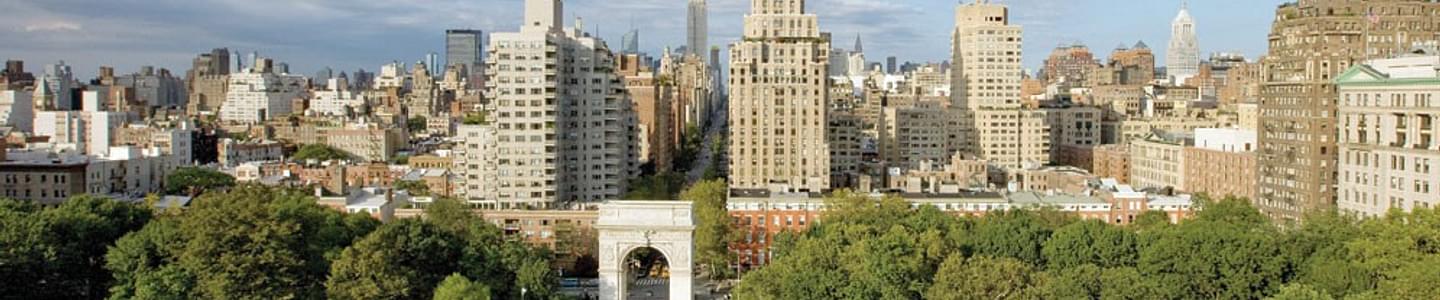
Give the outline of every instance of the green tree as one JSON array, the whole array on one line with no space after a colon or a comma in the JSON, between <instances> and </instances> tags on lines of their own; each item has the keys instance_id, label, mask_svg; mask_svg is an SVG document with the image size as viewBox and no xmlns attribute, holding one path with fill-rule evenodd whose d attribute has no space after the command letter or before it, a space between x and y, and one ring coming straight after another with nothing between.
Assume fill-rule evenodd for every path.
<instances>
[{"instance_id":1,"label":"green tree","mask_svg":"<svg viewBox=\"0 0 1440 300\"><path fill-rule=\"evenodd\" d=\"M31 203L0 199L0 276L6 283L0 285L0 293L11 297L35 299L97 299L105 297L113 277L104 267L104 257L107 247L131 231L137 230L152 218L152 213L147 207L114 201L103 197L76 196L55 207L44 208Z\"/></svg>"},{"instance_id":2,"label":"green tree","mask_svg":"<svg viewBox=\"0 0 1440 300\"><path fill-rule=\"evenodd\" d=\"M679 173L665 173L632 179L628 183L629 189L623 198L627 200L672 200L677 198L684 187L685 183L684 175Z\"/></svg>"},{"instance_id":3,"label":"green tree","mask_svg":"<svg viewBox=\"0 0 1440 300\"><path fill-rule=\"evenodd\" d=\"M411 134L425 132L427 129L427 119L423 116L415 116L407 119L406 127Z\"/></svg>"},{"instance_id":4,"label":"green tree","mask_svg":"<svg viewBox=\"0 0 1440 300\"><path fill-rule=\"evenodd\" d=\"M433 300L488 300L492 298L490 289L483 284L479 283L474 283L462 275L457 273L451 275L443 280L435 290Z\"/></svg>"},{"instance_id":5,"label":"green tree","mask_svg":"<svg viewBox=\"0 0 1440 300\"><path fill-rule=\"evenodd\" d=\"M1138 258L1136 233L1093 220L1074 223L1060 229L1044 244L1043 253L1049 268L1066 268L1079 266L1087 264L1093 264L1100 267L1110 267L1133 266Z\"/></svg>"},{"instance_id":6,"label":"green tree","mask_svg":"<svg viewBox=\"0 0 1440 300\"><path fill-rule=\"evenodd\" d=\"M1334 300L1335 298L1324 292L1308 285L1300 284L1289 284L1280 288L1279 292L1275 295L1265 299L1272 300Z\"/></svg>"},{"instance_id":7,"label":"green tree","mask_svg":"<svg viewBox=\"0 0 1440 300\"><path fill-rule=\"evenodd\" d=\"M1030 211L1015 211L997 212L980 220L976 226L972 235L968 236L966 242L978 255L1015 258L1032 265L1044 265L1044 256L1041 251L1053 230L1046 227L1043 220L1038 213Z\"/></svg>"},{"instance_id":8,"label":"green tree","mask_svg":"<svg viewBox=\"0 0 1440 300\"><path fill-rule=\"evenodd\" d=\"M957 256L951 256L940 267L935 276L934 283L925 293L926 299L1040 299L1040 291L1034 287L1041 281L1031 266L1014 258L980 256L967 259Z\"/></svg>"},{"instance_id":9,"label":"green tree","mask_svg":"<svg viewBox=\"0 0 1440 300\"><path fill-rule=\"evenodd\" d=\"M164 185L166 194L171 195L182 195L197 196L209 190L223 189L233 187L236 183L234 177L228 174L213 169L200 167L181 167L172 172L165 177Z\"/></svg>"},{"instance_id":10,"label":"green tree","mask_svg":"<svg viewBox=\"0 0 1440 300\"><path fill-rule=\"evenodd\" d=\"M1252 219L1244 215L1259 213L1254 210L1227 209L1206 213L1199 218L1168 229L1147 232L1147 245L1141 250L1138 268L1141 274L1156 281L1161 297L1173 299L1257 299L1273 293L1282 283L1288 263L1282 256L1276 239L1279 233L1273 226L1254 223Z\"/></svg>"},{"instance_id":11,"label":"green tree","mask_svg":"<svg viewBox=\"0 0 1440 300\"><path fill-rule=\"evenodd\" d=\"M465 115L462 121L462 124L467 125L481 125L488 124L488 113L485 111L480 111L476 112L472 112Z\"/></svg>"},{"instance_id":12,"label":"green tree","mask_svg":"<svg viewBox=\"0 0 1440 300\"><path fill-rule=\"evenodd\" d=\"M116 298L267 298L315 299L323 297L323 283L329 275L330 262L356 239L374 229L378 222L364 215L346 215L314 204L316 200L304 191L254 186L241 186L222 193L207 193L193 201L191 207L181 213L165 214L138 232L130 234L110 249L106 257L106 268L113 272L117 282L110 289Z\"/></svg>"},{"instance_id":13,"label":"green tree","mask_svg":"<svg viewBox=\"0 0 1440 300\"><path fill-rule=\"evenodd\" d=\"M409 194L417 196L430 196L431 192L428 184L423 181L397 180L394 184L394 189L407 191Z\"/></svg>"},{"instance_id":14,"label":"green tree","mask_svg":"<svg viewBox=\"0 0 1440 300\"><path fill-rule=\"evenodd\" d=\"M436 225L416 219L405 219L386 224L348 248L334 264L329 279L326 284L326 294L333 299L414 299L435 294L433 290L446 275L459 271L459 261L462 254L461 248L466 246L462 239Z\"/></svg>"},{"instance_id":15,"label":"green tree","mask_svg":"<svg viewBox=\"0 0 1440 300\"><path fill-rule=\"evenodd\" d=\"M729 245L738 238L727 209L728 189L727 184L722 181L704 181L694 185L687 189L681 194L681 198L692 202L697 226L694 232L695 244L696 263L703 266L714 275L721 277L727 277L728 267L734 260L733 254L729 250Z\"/></svg>"},{"instance_id":16,"label":"green tree","mask_svg":"<svg viewBox=\"0 0 1440 300\"><path fill-rule=\"evenodd\" d=\"M1054 269L1048 272L1049 276L1042 287L1043 298L1048 299L1100 299L1103 293L1104 285L1102 278L1103 269L1092 264L1085 264L1066 268Z\"/></svg>"},{"instance_id":17,"label":"green tree","mask_svg":"<svg viewBox=\"0 0 1440 300\"><path fill-rule=\"evenodd\" d=\"M311 160L320 161L343 160L354 160L356 156L345 151L323 144L308 144L300 147L291 157L292 160L299 161L307 161Z\"/></svg>"}]
</instances>

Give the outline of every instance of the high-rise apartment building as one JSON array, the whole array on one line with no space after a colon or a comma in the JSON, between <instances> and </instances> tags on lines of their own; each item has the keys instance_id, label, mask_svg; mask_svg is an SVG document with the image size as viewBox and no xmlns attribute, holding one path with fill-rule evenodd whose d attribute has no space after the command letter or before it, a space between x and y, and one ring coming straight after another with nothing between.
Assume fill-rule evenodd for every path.
<instances>
[{"instance_id":1,"label":"high-rise apartment building","mask_svg":"<svg viewBox=\"0 0 1440 300\"><path fill-rule=\"evenodd\" d=\"M1271 51L1262 61L1265 80L1261 87L1260 102L1259 190L1255 205L1272 217L1284 219L1299 219L1307 211L1334 208L1337 197L1337 167L1339 159L1335 76L1366 59L1385 58L1409 50L1412 44L1437 41L1435 16L1440 4L1433 1L1413 0L1370 1L1312 0L1282 5L1276 11L1276 18L1269 37Z\"/></svg>"},{"instance_id":2,"label":"high-rise apartment building","mask_svg":"<svg viewBox=\"0 0 1440 300\"><path fill-rule=\"evenodd\" d=\"M1047 127L1045 111L1023 108L1021 100L1021 87L1024 70L1021 65L1022 49L1022 27L1009 23L1008 7L979 0L973 3L957 5L955 18L956 24L952 39L951 95L953 106L967 109L973 127L970 154L1002 167L1017 168L1025 164L1045 165L1050 161L1050 133Z\"/></svg>"},{"instance_id":3,"label":"high-rise apartment building","mask_svg":"<svg viewBox=\"0 0 1440 300\"><path fill-rule=\"evenodd\" d=\"M704 59L707 57L709 49L708 42L708 13L707 0L689 0L688 5L687 28L687 48L689 52ZM711 65L719 62L710 61Z\"/></svg>"},{"instance_id":4,"label":"high-rise apartment building","mask_svg":"<svg viewBox=\"0 0 1440 300\"><path fill-rule=\"evenodd\" d=\"M485 53L484 48L485 43L483 32L479 30L459 29L446 30L446 57L445 66L458 65L463 66L463 73L472 87L480 87L482 83Z\"/></svg>"},{"instance_id":5,"label":"high-rise apartment building","mask_svg":"<svg viewBox=\"0 0 1440 300\"><path fill-rule=\"evenodd\" d=\"M731 189L758 189L794 192L819 192L831 188L830 148L826 128L828 120L828 91L827 76L830 42L819 30L818 16L804 12L805 0L783 1L753 0L750 13L745 16L743 40L731 45L729 84L730 139L729 143L730 185Z\"/></svg>"},{"instance_id":6,"label":"high-rise apartment building","mask_svg":"<svg viewBox=\"0 0 1440 300\"><path fill-rule=\"evenodd\" d=\"M1166 57L1166 73L1173 84L1182 84L1187 79L1199 73L1200 58L1198 40L1196 36L1195 22L1189 12L1187 4L1183 4L1172 24L1171 38Z\"/></svg>"},{"instance_id":7,"label":"high-rise apartment building","mask_svg":"<svg viewBox=\"0 0 1440 300\"><path fill-rule=\"evenodd\" d=\"M1436 142L1437 124L1440 117L1440 69L1440 57L1432 49L1422 55L1371 61L1354 67L1338 77L1339 105L1339 195L1338 206L1341 211L1369 217L1384 216L1391 209L1409 211L1419 208L1434 208L1440 204L1440 157L1440 142Z\"/></svg>"},{"instance_id":8,"label":"high-rise apartment building","mask_svg":"<svg viewBox=\"0 0 1440 300\"><path fill-rule=\"evenodd\" d=\"M494 109L490 114L495 129L497 193L494 199L489 200L503 208L548 207L570 203L617 199L627 190L627 181L638 172L634 114L623 83L616 72L615 58L604 42L581 30L582 23L571 29L562 28L562 0L526 0L525 5L525 23L518 32L492 33L486 69L487 93L494 96Z\"/></svg>"},{"instance_id":9,"label":"high-rise apartment building","mask_svg":"<svg viewBox=\"0 0 1440 300\"><path fill-rule=\"evenodd\" d=\"M256 65L242 72L229 75L224 101L221 107L219 116L221 121L252 124L291 114L294 107L294 100L305 92L306 79L301 76L279 73L272 68L273 62L268 59L257 59Z\"/></svg>"}]
</instances>

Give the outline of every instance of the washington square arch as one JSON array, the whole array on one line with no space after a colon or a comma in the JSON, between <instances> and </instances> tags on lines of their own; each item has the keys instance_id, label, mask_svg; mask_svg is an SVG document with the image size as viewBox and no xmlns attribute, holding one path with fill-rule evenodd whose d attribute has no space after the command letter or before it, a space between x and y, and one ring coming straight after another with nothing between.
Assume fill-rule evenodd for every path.
<instances>
[{"instance_id":1,"label":"washington square arch","mask_svg":"<svg viewBox=\"0 0 1440 300\"><path fill-rule=\"evenodd\" d=\"M670 275L668 293L669 299L690 300L694 295L692 274L693 234L695 227L691 202L681 201L613 201L601 205L596 226L598 231L600 290L600 300L617 300L626 299L628 287L626 269L623 264L627 256L639 249L652 248L661 253L669 261Z\"/></svg>"}]
</instances>

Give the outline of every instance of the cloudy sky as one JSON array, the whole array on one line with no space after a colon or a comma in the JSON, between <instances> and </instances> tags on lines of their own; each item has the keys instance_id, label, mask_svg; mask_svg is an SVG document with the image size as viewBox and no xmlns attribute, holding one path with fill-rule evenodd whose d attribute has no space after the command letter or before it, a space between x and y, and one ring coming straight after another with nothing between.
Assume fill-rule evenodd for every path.
<instances>
[{"instance_id":1,"label":"cloudy sky","mask_svg":"<svg viewBox=\"0 0 1440 300\"><path fill-rule=\"evenodd\" d=\"M252 51L290 63L292 71L308 74L327 66L340 70L373 69L389 61L415 62L430 52L443 52L443 29L470 28L488 31L517 31L523 13L521 0L0 0L0 59L24 59L33 71L59 60L65 60L84 78L92 77L100 65L116 66L118 72L130 73L147 64L183 73L194 55L218 46L247 53ZM1141 39L1162 54L1169 37L1169 25L1182 0L995 0L1010 5L1013 21L1025 27L1025 65L1034 69L1057 44L1085 43L1103 57L1118 44L1130 45ZM897 56L900 61L938 61L946 59L956 0L809 0L807 10L820 16L822 30L833 32L838 47L851 48L856 35L862 36L869 60L882 62L886 56ZM632 26L641 29L641 49L655 54L665 47L684 44L686 0L567 0L565 14L569 22L582 17L588 29L617 47L621 34ZM1240 52L1252 58L1263 53L1274 8L1284 0L1194 0L1189 4L1197 22L1203 52ZM722 46L738 39L743 16L750 0L710 0L710 44Z\"/></svg>"}]
</instances>

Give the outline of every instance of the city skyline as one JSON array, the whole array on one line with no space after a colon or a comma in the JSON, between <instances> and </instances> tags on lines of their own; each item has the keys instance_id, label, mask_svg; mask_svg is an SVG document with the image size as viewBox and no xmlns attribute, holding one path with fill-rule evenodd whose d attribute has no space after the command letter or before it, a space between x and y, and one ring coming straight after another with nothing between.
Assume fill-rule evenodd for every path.
<instances>
[{"instance_id":1,"label":"city skyline","mask_svg":"<svg viewBox=\"0 0 1440 300\"><path fill-rule=\"evenodd\" d=\"M421 60L428 52L443 52L445 29L475 29L491 32L517 30L520 16L503 12L520 10L520 2L498 1L421 3L317 1L298 4L293 11L273 12L261 8L275 6L216 0L186 2L182 4L156 3L150 7L81 0L32 2L0 1L0 25L12 29L0 31L0 42L11 46L5 57L27 61L38 66L65 60L82 79L94 76L99 66L112 66L124 74L148 65L184 72L193 53L221 46L246 53L254 51L290 64L297 74L310 74L325 67L348 72L362 68L373 72L392 60L410 63ZM1025 28L1024 67L1035 72L1054 46L1081 42L1103 57L1116 45L1132 45L1141 39L1163 53L1170 35L1169 25L1182 1L1131 1L1131 5L1103 5L1098 1L1000 0L1015 12L1013 22ZM852 0L818 0L808 5L819 17L822 28L847 42L834 44L845 49L857 33L867 42L867 56L878 62L889 56L897 56L901 62L937 62L948 59L948 30L953 24L953 3L938 1L875 2ZM572 27L576 17L584 18L585 29L620 50L621 36L633 27L641 29L640 51L658 55L662 48L686 45L686 2L650 0L622 1L567 0L566 25ZM1265 38L1278 0L1252 1L1224 0L1189 3L1196 20L1202 58L1214 52L1239 52L1252 59L1265 53ZM746 1L711 1L708 44L723 47L739 39L740 19L748 8ZM620 12L618 17L602 17L602 12Z\"/></svg>"}]
</instances>

